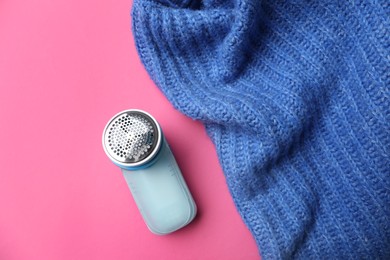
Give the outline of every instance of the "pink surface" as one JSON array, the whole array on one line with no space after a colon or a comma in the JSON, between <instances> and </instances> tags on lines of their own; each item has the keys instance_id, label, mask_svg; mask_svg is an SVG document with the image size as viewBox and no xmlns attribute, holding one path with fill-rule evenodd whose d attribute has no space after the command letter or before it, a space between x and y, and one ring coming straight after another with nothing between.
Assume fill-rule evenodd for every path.
<instances>
[{"instance_id":1,"label":"pink surface","mask_svg":"<svg viewBox=\"0 0 390 260\"><path fill-rule=\"evenodd\" d=\"M176 112L149 78L138 58L131 33L129 12L131 4L129 0L108 1L44 0L31 1L13 0L0 0L0 119L0 259L258 259L258 252L254 241L235 209L227 188L213 145L208 138L202 125ZM145 109L159 120L196 201L199 211L196 220L186 228L167 236L156 236L149 232L138 211L119 169L111 163L104 153L101 144L101 134L108 119L119 111L129 108Z\"/></svg>"}]
</instances>

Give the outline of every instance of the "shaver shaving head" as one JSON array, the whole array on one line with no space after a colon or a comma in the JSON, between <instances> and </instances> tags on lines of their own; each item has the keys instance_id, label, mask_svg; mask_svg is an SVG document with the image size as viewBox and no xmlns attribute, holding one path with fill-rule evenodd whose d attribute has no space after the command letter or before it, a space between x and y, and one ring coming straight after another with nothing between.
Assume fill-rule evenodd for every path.
<instances>
[{"instance_id":1,"label":"shaver shaving head","mask_svg":"<svg viewBox=\"0 0 390 260\"><path fill-rule=\"evenodd\" d=\"M111 160L118 165L126 167L133 166L139 166L151 160L159 149L161 145L161 130L156 120L152 116L145 112L140 110L127 110L119 113L112 118L105 127L103 135L103 146L106 153Z\"/></svg>"}]
</instances>

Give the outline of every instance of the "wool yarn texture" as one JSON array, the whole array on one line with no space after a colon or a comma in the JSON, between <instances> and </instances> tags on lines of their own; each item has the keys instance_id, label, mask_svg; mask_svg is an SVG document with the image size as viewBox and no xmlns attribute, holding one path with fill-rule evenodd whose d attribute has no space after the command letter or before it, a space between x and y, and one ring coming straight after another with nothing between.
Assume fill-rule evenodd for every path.
<instances>
[{"instance_id":1,"label":"wool yarn texture","mask_svg":"<svg viewBox=\"0 0 390 260\"><path fill-rule=\"evenodd\" d=\"M132 29L139 55L150 76L175 108L191 118L201 121L214 144L231 194L237 209L256 241L262 259L390 259L390 11L390 1L352 1L212 0L134 0L132 12Z\"/></svg>"}]
</instances>

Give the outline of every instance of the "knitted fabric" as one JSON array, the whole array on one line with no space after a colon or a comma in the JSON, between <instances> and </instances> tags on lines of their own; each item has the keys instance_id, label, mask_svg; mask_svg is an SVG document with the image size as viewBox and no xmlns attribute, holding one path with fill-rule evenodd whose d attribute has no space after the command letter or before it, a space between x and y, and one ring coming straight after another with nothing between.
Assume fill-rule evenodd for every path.
<instances>
[{"instance_id":1,"label":"knitted fabric","mask_svg":"<svg viewBox=\"0 0 390 260\"><path fill-rule=\"evenodd\" d=\"M152 79L176 108L193 119L202 121L215 146L233 199L238 210L257 243L261 256L265 259L293 258L310 259L345 259L390 258L390 38L390 5L388 1L350 1L212 0L134 0L132 13L134 37L140 57Z\"/></svg>"}]
</instances>

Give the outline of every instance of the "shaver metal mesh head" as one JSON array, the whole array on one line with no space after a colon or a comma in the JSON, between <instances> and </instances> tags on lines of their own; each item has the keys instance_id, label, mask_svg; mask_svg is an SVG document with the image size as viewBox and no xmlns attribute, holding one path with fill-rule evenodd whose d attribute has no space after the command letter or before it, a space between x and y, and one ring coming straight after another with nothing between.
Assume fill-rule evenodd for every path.
<instances>
[{"instance_id":1,"label":"shaver metal mesh head","mask_svg":"<svg viewBox=\"0 0 390 260\"><path fill-rule=\"evenodd\" d=\"M136 163L141 161L148 157L153 152L157 145L158 141L158 133L159 135L158 127L153 119L146 114L139 111L134 111L130 110L122 113L113 118L106 127L104 135L104 143L106 151L112 158L121 163Z\"/></svg>"}]
</instances>

